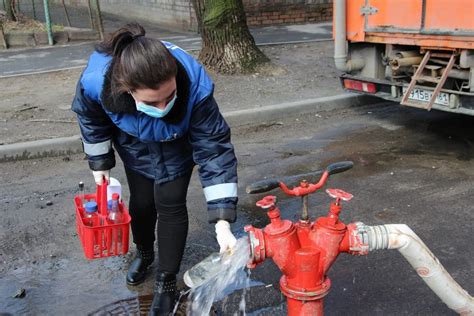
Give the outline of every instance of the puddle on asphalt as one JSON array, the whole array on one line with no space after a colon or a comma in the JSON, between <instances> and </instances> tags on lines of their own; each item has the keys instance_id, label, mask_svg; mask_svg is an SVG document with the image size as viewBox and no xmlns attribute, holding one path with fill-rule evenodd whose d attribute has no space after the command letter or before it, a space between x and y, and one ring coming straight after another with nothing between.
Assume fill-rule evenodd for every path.
<instances>
[{"instance_id":1,"label":"puddle on asphalt","mask_svg":"<svg viewBox=\"0 0 474 316\"><path fill-rule=\"evenodd\" d=\"M247 238L240 238L232 255L224 258L221 264L217 265L217 271L211 271L209 277L202 285L191 290L181 290L180 296L173 315L217 315L218 308L213 303L219 302L219 306L224 309L233 310L239 314L245 314L246 298L246 291L251 288L264 285L263 283L251 279L249 271L244 269L249 259L249 251ZM138 295L130 298L119 300L104 306L89 314L94 316L101 315L147 315L151 307L153 295ZM227 302L227 296L237 296L240 295L240 300L238 304L231 302ZM198 277L194 274L194 278Z\"/></svg>"},{"instance_id":2,"label":"puddle on asphalt","mask_svg":"<svg viewBox=\"0 0 474 316\"><path fill-rule=\"evenodd\" d=\"M106 315L110 316L119 315L148 315L149 313L153 298L153 295L143 295L117 301L109 304L91 313L87 314L89 316L102 316ZM282 315L286 314L286 304L282 304L274 307L267 307L246 313L247 316L268 315ZM187 296L183 296L180 300L176 311L174 315L177 316L184 316L188 315L187 310L189 309ZM220 307L212 306L208 315L210 316L225 315L226 312L222 311Z\"/></svg>"},{"instance_id":3,"label":"puddle on asphalt","mask_svg":"<svg viewBox=\"0 0 474 316\"><path fill-rule=\"evenodd\" d=\"M101 308L87 315L91 316L100 316L107 315L111 316L116 315L148 315L150 311L151 306L153 299L153 294L143 295L129 298L117 301L104 306ZM178 316L182 316L187 315L188 304L187 295L184 295L180 300L176 311L174 315ZM209 315L217 315L217 308L212 307Z\"/></svg>"},{"instance_id":4,"label":"puddle on asphalt","mask_svg":"<svg viewBox=\"0 0 474 316\"><path fill-rule=\"evenodd\" d=\"M116 301L108 304L88 314L90 316L102 316L107 315L111 316L116 315L148 315L150 310L153 298L152 293L147 295L142 295ZM182 290L174 315L179 316L189 315L189 290ZM251 287L263 285L263 283L257 281L251 280L249 284L237 284L227 287L222 295L222 296L226 296L232 293L242 297L245 295L245 290L244 286ZM223 301L210 307L210 311L208 315L224 315L221 309L226 307L225 297ZM260 310L257 310L250 313L246 313L246 315L260 315ZM275 309L277 307L269 307L261 310L264 312ZM281 310L284 308L280 306L276 309ZM217 307L216 305L222 305L221 307Z\"/></svg>"}]
</instances>

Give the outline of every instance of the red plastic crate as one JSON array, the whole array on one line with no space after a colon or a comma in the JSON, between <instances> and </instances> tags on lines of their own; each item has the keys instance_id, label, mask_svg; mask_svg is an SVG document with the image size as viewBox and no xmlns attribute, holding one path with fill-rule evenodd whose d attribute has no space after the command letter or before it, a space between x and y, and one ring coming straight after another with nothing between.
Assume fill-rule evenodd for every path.
<instances>
[{"instance_id":1,"label":"red plastic crate","mask_svg":"<svg viewBox=\"0 0 474 316\"><path fill-rule=\"evenodd\" d=\"M113 224L107 223L107 185L105 180L103 185L98 185L95 194L75 195L74 201L76 212L76 226L79 238L81 242L86 258L91 259L95 259L113 256L123 255L128 252L129 242L129 230L131 218L126 207L120 199L119 207L122 211L124 218L123 223L117 224ZM83 205L89 201L96 201L98 205L99 225L92 227L84 225L83 218L85 210Z\"/></svg>"}]
</instances>

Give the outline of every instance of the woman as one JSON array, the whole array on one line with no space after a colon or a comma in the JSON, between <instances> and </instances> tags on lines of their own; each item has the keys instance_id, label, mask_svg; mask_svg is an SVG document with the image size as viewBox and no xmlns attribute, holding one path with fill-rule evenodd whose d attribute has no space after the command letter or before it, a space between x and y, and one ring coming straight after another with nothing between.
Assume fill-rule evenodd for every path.
<instances>
[{"instance_id":1,"label":"woman","mask_svg":"<svg viewBox=\"0 0 474 316\"><path fill-rule=\"evenodd\" d=\"M237 163L230 137L230 130L219 111L213 96L213 83L201 65L185 52L173 44L145 37L145 30L138 24L129 24L115 32L109 39L98 44L79 80L72 110L77 113L85 151L96 182L100 185L104 178L108 179L110 171L116 164L111 143L123 161L130 191L129 205L133 238L137 248L137 253L129 268L126 279L129 286L143 283L147 269L154 260L155 227L158 216L157 234L159 258L152 309L152 314L166 315L173 309L176 291L176 280L184 250L188 229L188 217L186 205L186 195L192 170L195 164L199 165L199 174L208 206L208 221L215 224L216 236L222 252L234 246L236 241L230 229L230 223L235 222L237 197Z\"/></svg>"}]
</instances>

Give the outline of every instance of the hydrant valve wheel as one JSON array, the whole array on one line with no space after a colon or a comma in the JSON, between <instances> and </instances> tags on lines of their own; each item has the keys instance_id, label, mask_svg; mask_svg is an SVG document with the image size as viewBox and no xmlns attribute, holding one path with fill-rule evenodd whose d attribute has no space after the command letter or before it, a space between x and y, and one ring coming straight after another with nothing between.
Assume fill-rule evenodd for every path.
<instances>
[{"instance_id":1,"label":"hydrant valve wheel","mask_svg":"<svg viewBox=\"0 0 474 316\"><path fill-rule=\"evenodd\" d=\"M270 209L275 206L276 202L276 196L275 196L269 195L271 196L267 196L260 200L255 205L264 209Z\"/></svg>"},{"instance_id":2,"label":"hydrant valve wheel","mask_svg":"<svg viewBox=\"0 0 474 316\"><path fill-rule=\"evenodd\" d=\"M353 197L353 195L340 189L332 188L328 189L326 189L326 193L331 197L337 199L339 199L345 201L350 201Z\"/></svg>"}]
</instances>

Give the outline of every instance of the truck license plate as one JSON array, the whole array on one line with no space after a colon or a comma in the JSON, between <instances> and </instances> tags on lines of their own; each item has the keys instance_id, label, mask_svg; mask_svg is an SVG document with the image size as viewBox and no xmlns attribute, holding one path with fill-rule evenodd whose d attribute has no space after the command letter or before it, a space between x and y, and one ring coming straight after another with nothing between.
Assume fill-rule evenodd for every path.
<instances>
[{"instance_id":1,"label":"truck license plate","mask_svg":"<svg viewBox=\"0 0 474 316\"><path fill-rule=\"evenodd\" d=\"M425 102L429 102L432 96L433 92L431 91L416 88L414 89L413 89L408 98L414 100ZM449 95L450 94L441 92L436 98L435 103L446 106L449 106ZM407 89L405 86L403 89L403 93L405 93Z\"/></svg>"}]
</instances>

